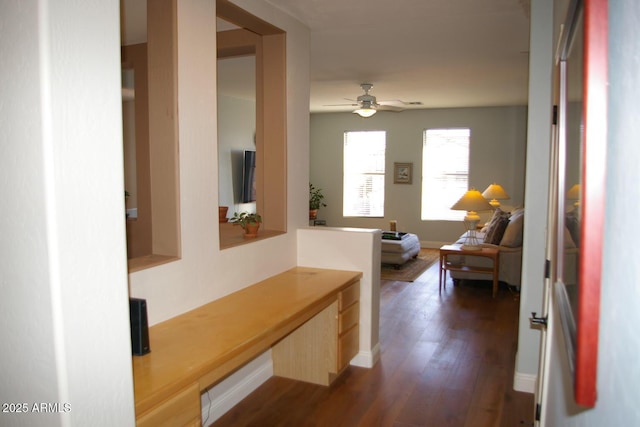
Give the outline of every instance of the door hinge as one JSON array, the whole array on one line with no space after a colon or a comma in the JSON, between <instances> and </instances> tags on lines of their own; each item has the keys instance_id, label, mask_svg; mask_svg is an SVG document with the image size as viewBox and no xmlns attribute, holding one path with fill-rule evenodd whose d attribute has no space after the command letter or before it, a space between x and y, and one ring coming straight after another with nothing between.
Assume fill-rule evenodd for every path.
<instances>
[{"instance_id":1,"label":"door hinge","mask_svg":"<svg viewBox=\"0 0 640 427\"><path fill-rule=\"evenodd\" d=\"M537 317L536 312L532 312L532 316L530 320L531 325L539 325L543 327L547 327L548 316L541 317Z\"/></svg>"},{"instance_id":2,"label":"door hinge","mask_svg":"<svg viewBox=\"0 0 640 427\"><path fill-rule=\"evenodd\" d=\"M549 279L550 278L551 270L551 261L547 259L546 261L545 259L544 274L545 279Z\"/></svg>"},{"instance_id":3,"label":"door hinge","mask_svg":"<svg viewBox=\"0 0 640 427\"><path fill-rule=\"evenodd\" d=\"M540 421L541 417L541 406L538 402L538 404L536 404L535 415L535 421Z\"/></svg>"}]
</instances>

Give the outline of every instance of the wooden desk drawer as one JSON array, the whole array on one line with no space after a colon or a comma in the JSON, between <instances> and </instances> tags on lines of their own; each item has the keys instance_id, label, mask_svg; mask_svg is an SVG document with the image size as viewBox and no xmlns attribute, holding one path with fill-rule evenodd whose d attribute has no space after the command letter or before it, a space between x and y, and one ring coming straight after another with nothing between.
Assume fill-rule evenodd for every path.
<instances>
[{"instance_id":1,"label":"wooden desk drawer","mask_svg":"<svg viewBox=\"0 0 640 427\"><path fill-rule=\"evenodd\" d=\"M338 364L338 373L347 366L351 360L359 351L359 325L356 325L341 335L338 341L338 356L337 360Z\"/></svg>"},{"instance_id":2,"label":"wooden desk drawer","mask_svg":"<svg viewBox=\"0 0 640 427\"><path fill-rule=\"evenodd\" d=\"M198 383L197 382L177 393L172 397L143 414L136 419L136 423L137 427L178 426L197 426L201 425L200 391Z\"/></svg>"},{"instance_id":3,"label":"wooden desk drawer","mask_svg":"<svg viewBox=\"0 0 640 427\"><path fill-rule=\"evenodd\" d=\"M359 300L360 286L360 282L358 281L352 285L338 294L338 303L339 301L338 309L340 313L355 302Z\"/></svg>"},{"instance_id":4,"label":"wooden desk drawer","mask_svg":"<svg viewBox=\"0 0 640 427\"><path fill-rule=\"evenodd\" d=\"M359 322L359 302L355 302L338 315L338 333L342 334L351 328Z\"/></svg>"}]
</instances>

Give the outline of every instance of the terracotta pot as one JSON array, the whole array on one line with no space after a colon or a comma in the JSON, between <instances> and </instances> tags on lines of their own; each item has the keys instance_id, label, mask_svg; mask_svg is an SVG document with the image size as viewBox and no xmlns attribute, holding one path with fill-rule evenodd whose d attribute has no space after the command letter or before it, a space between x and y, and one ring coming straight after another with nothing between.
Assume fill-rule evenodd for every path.
<instances>
[{"instance_id":1,"label":"terracotta pot","mask_svg":"<svg viewBox=\"0 0 640 427\"><path fill-rule=\"evenodd\" d=\"M245 225L244 231L245 231L244 237L247 238L253 238L257 237L258 233L258 230L260 226L260 223L250 223Z\"/></svg>"},{"instance_id":2,"label":"terracotta pot","mask_svg":"<svg viewBox=\"0 0 640 427\"><path fill-rule=\"evenodd\" d=\"M228 222L227 214L228 212L229 207L227 206L219 206L219 221L220 223L224 223Z\"/></svg>"},{"instance_id":3,"label":"terracotta pot","mask_svg":"<svg viewBox=\"0 0 640 427\"><path fill-rule=\"evenodd\" d=\"M318 210L319 209L309 209L309 219L312 220L316 219L317 218Z\"/></svg>"}]
</instances>

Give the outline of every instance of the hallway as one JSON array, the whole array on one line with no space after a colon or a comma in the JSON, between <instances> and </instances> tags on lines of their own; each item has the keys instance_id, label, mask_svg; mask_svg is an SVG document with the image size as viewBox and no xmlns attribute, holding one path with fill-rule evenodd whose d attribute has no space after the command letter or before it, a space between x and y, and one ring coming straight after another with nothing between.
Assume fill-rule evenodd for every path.
<instances>
[{"instance_id":1,"label":"hallway","mask_svg":"<svg viewBox=\"0 0 640 427\"><path fill-rule=\"evenodd\" d=\"M517 335L518 294L502 286L496 298L491 299L491 282L464 282L455 288L448 279L446 291L438 295L438 265L436 261L414 283L383 281L381 285L380 360L373 369L351 367L329 388L273 377L216 422L213 426L347 426L383 426L406 427L423 426L510 427L533 425L533 395L512 391Z\"/></svg>"}]
</instances>

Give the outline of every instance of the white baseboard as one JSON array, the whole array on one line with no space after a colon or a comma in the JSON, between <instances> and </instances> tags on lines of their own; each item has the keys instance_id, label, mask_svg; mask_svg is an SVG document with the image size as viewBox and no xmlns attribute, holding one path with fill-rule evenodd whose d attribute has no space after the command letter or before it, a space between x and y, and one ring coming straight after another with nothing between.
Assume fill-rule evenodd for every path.
<instances>
[{"instance_id":1,"label":"white baseboard","mask_svg":"<svg viewBox=\"0 0 640 427\"><path fill-rule=\"evenodd\" d=\"M361 351L350 361L350 365L362 367L367 368L372 368L378 361L380 357L380 348L378 342L371 351Z\"/></svg>"},{"instance_id":2,"label":"white baseboard","mask_svg":"<svg viewBox=\"0 0 640 427\"><path fill-rule=\"evenodd\" d=\"M203 393L201 397L202 421L202 426L208 426L218 419L266 381L273 376L273 364L271 358L271 352L269 351L250 362L228 378Z\"/></svg>"},{"instance_id":3,"label":"white baseboard","mask_svg":"<svg viewBox=\"0 0 640 427\"><path fill-rule=\"evenodd\" d=\"M514 381L513 385L515 390L517 391L531 393L535 393L536 389L537 379L537 375L529 374L525 374L516 372L514 376Z\"/></svg>"}]
</instances>

